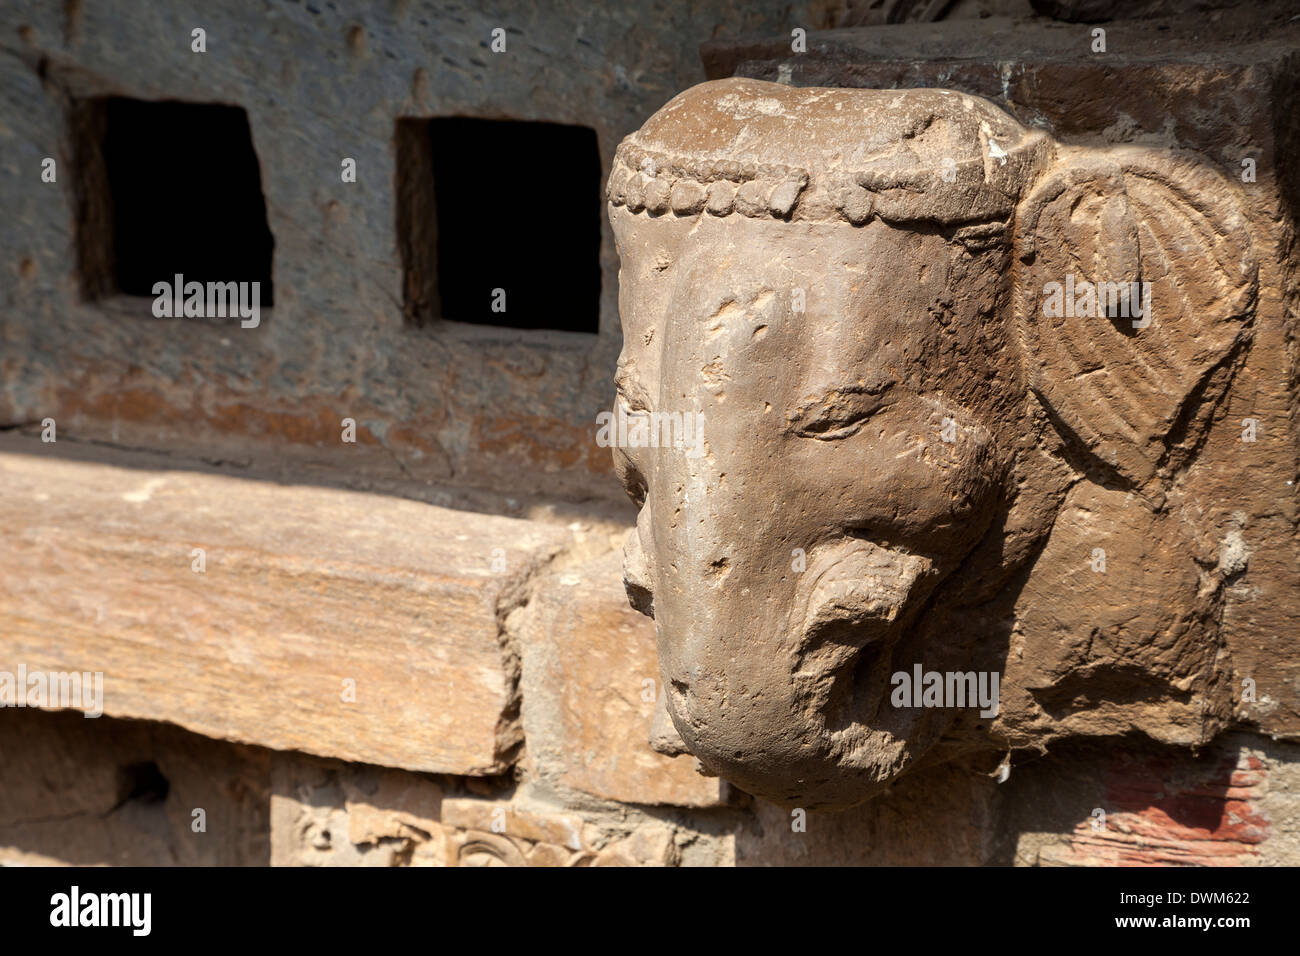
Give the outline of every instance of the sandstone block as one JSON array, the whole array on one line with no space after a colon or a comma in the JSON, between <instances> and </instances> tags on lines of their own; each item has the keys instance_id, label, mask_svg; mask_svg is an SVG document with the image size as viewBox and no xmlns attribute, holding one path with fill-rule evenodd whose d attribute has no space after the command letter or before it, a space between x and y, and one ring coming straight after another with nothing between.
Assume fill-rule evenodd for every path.
<instances>
[{"instance_id":1,"label":"sandstone block","mask_svg":"<svg viewBox=\"0 0 1300 956\"><path fill-rule=\"evenodd\" d=\"M517 624L522 665L523 717L529 767L542 778L566 788L621 802L686 806L712 806L724 802L720 780L698 774L694 757L666 757L649 749L648 738L657 695L663 693L656 661L654 622L630 608L622 582L621 554L613 552L545 579Z\"/></svg>"},{"instance_id":2,"label":"sandstone block","mask_svg":"<svg viewBox=\"0 0 1300 956\"><path fill-rule=\"evenodd\" d=\"M1204 866L1293 865L1300 850L1297 808L1300 797L1300 745L1231 732L1191 756L1184 750L1130 738L1117 744L1080 741L1013 769L1009 781L1000 787L1001 798L994 828L999 846L992 862L1047 866Z\"/></svg>"},{"instance_id":3,"label":"sandstone block","mask_svg":"<svg viewBox=\"0 0 1300 956\"><path fill-rule=\"evenodd\" d=\"M110 715L171 722L208 736L416 770L478 775L499 773L510 765L519 737L515 689L517 663L503 641L502 623L533 569L561 548L569 532L526 521L452 511L410 501L324 488L285 486L189 472L171 472L66 460L42 452L61 446L10 441L0 456L0 519L8 530L0 561L0 617L6 629L0 671L103 672L103 710Z\"/></svg>"}]
</instances>

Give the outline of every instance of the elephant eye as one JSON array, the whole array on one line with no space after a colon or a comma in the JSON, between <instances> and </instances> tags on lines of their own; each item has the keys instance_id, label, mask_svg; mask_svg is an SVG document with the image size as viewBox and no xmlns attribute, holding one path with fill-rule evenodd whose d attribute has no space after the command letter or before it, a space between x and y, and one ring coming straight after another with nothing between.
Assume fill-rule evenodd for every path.
<instances>
[{"instance_id":1,"label":"elephant eye","mask_svg":"<svg viewBox=\"0 0 1300 956\"><path fill-rule=\"evenodd\" d=\"M649 396L647 391L636 377L629 364L619 362L614 379L617 396L630 412L650 412Z\"/></svg>"},{"instance_id":2,"label":"elephant eye","mask_svg":"<svg viewBox=\"0 0 1300 956\"><path fill-rule=\"evenodd\" d=\"M859 383L834 389L817 399L804 403L789 415L789 430L797 435L827 441L840 440L856 434L869 419L893 400L888 394L893 380L884 379L873 383Z\"/></svg>"}]
</instances>

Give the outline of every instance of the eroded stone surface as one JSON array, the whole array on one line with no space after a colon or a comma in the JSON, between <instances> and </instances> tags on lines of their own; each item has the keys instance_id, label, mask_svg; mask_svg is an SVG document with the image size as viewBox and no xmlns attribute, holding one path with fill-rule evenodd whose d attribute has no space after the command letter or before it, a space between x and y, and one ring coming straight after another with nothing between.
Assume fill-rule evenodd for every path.
<instances>
[{"instance_id":1,"label":"eroded stone surface","mask_svg":"<svg viewBox=\"0 0 1300 956\"><path fill-rule=\"evenodd\" d=\"M807 54L792 57L786 39L708 41L701 50L711 76L742 75L808 86L890 87L943 86L988 98L1030 126L1047 130L1063 142L1100 146L1126 143L1200 155L1230 180L1260 266L1251 343L1185 468L1185 476L1163 511L1165 525L1182 524L1181 534L1196 542L1197 569L1222 569L1223 581L1221 636L1234 689L1236 720L1263 733L1294 738L1300 731L1300 655L1293 651L1300 610L1300 552L1297 548L1297 477L1300 452L1295 430L1297 262L1294 250L1296 197L1300 192L1292 155L1300 139L1295 110L1295 51L1300 45L1300 30L1290 3L1266 1L1152 20L1106 22L1106 50L1093 50L1089 29L1037 19L992 19L979 24L976 50L967 24L901 25L887 29L810 33ZM1150 696L1151 714L1186 712L1194 695L1167 695L1134 679L1133 669L1116 696ZM1133 563L1153 558L1147 545L1127 540L1120 560L1139 580L1151 574ZM1073 556L1050 546L1038 564L1055 561L1067 577L1080 567ZM1088 521L1107 537L1124 524L1096 514ZM1081 537L1065 511L1058 520L1067 540ZM1104 599L1122 604L1119 587ZM1177 516L1197 515L1192 525Z\"/></svg>"},{"instance_id":2,"label":"eroded stone surface","mask_svg":"<svg viewBox=\"0 0 1300 956\"><path fill-rule=\"evenodd\" d=\"M8 771L0 799L0 864L259 865L303 866L598 865L1266 865L1294 863L1300 856L1300 760L1295 743L1264 743L1247 734L1227 734L1192 756L1183 748L1140 740L1063 742L1044 757L1017 759L1008 777L977 764L955 763L911 773L875 799L847 811L821 812L766 804L646 812L618 803L594 800L567 802L504 781L434 776L234 745L154 723L83 719L79 714L0 711L0 746ZM196 830L194 810L202 808L206 830Z\"/></svg>"},{"instance_id":3,"label":"eroded stone surface","mask_svg":"<svg viewBox=\"0 0 1300 956\"><path fill-rule=\"evenodd\" d=\"M267 751L202 738L170 726L109 718L88 719L74 712L56 713L0 708L0 749L5 770L0 791L0 865L147 866L265 866L269 863L271 754Z\"/></svg>"},{"instance_id":4,"label":"eroded stone surface","mask_svg":"<svg viewBox=\"0 0 1300 956\"><path fill-rule=\"evenodd\" d=\"M995 830L999 836L994 862L1023 865L1114 866L1209 866L1280 865L1294 858L1300 843L1297 804L1300 794L1296 744L1267 741L1246 734L1229 733L1192 756L1185 749L1144 743L1132 738L1118 743L1073 742L1044 758L1015 769L1004 788Z\"/></svg>"},{"instance_id":5,"label":"eroded stone surface","mask_svg":"<svg viewBox=\"0 0 1300 956\"><path fill-rule=\"evenodd\" d=\"M607 799L637 804L715 805L723 801L720 779L699 774L693 756L670 757L652 751L647 742L657 700L662 699L655 649L653 625L629 606L620 581L621 554L613 552L553 575L537 588L533 601L510 623L517 628L521 666L522 716L528 766L537 776L554 784Z\"/></svg>"},{"instance_id":6,"label":"eroded stone surface","mask_svg":"<svg viewBox=\"0 0 1300 956\"><path fill-rule=\"evenodd\" d=\"M51 4L21 0L6 6L7 37L0 51L0 82L7 91L0 150L14 162L0 189L11 226L0 237L3 353L0 357L0 425L29 424L53 415L67 441L79 439L264 466L292 476L321 475L361 485L394 479L416 494L430 481L497 488L518 498L540 492L580 499L616 494L605 451L591 443L592 419L608 402L608 379L617 353L616 258L600 213L597 175L589 184L587 213L601 233L601 334L533 333L447 322L416 329L404 320L395 127L398 120L470 115L592 127L605 169L620 138L675 92L701 77L695 44L723 28L768 32L792 23L827 24L811 2L774 8L731 0L680 7L640 2L614 5L563 2L534 7L504 0L450 7L426 0L344 9L322 4L223 8L192 1L125 11L110 3ZM153 319L148 298L83 299L77 257L77 169L69 134L69 110L76 102L107 96L234 105L247 111L274 246L274 307L250 330L215 322ZM457 187L511 196L499 221L505 245L514 210L558 216L546 184L534 182L525 165L519 185L470 181ZM40 182L42 157L58 158L58 181ZM166 142L170 162L183 163L192 143ZM338 440L344 416L357 422L356 444ZM192 53L190 30L206 29L207 53ZM506 53L488 49L496 29L509 31ZM197 195L187 215L220 217ZM341 181L342 159L355 160L356 182ZM561 311L566 293L548 289Z\"/></svg>"},{"instance_id":7,"label":"eroded stone surface","mask_svg":"<svg viewBox=\"0 0 1300 956\"><path fill-rule=\"evenodd\" d=\"M770 561L772 589L752 586L752 533L778 510L835 511L820 462L771 455L765 465L794 492L764 500L763 474L717 468L739 549L697 525L701 486L680 484L680 514L646 509L627 561L634 604L717 610L717 592L737 586L734 640L705 612L669 635L668 654L696 660L673 691L731 709L754 688L728 679L734 659L793 661L801 703L851 713L857 701L821 676L853 667L854 631L874 647L930 614L963 573L966 590L925 636L953 642L937 662L1003 674L998 721L957 720L954 757L939 744L864 804L839 813L744 800L714 806L720 783L645 750L646 627L611 601L612 557L571 563L495 596L497 656L477 584L432 566L455 558L467 516L433 529L382 503L394 526L355 563L351 544L312 522L362 509L279 509L284 496L227 491L157 465L65 483L70 461L28 475L5 517L14 548L0 558L22 664L73 667L114 639L108 688L129 677L129 713L180 721L203 732L373 761L490 773L508 770L520 737L510 687L522 657L528 787L253 751L158 725L1 710L0 863L265 863L268 820L279 865L915 864L1162 865L1295 862L1300 857L1295 746L1235 736L1204 742L1231 718L1282 736L1300 729L1295 528L1293 181L1294 30L1289 9L1263 28L1234 12L1149 24L1108 23L1110 54L1091 55L1086 28L1021 21L809 35L810 53L791 56L790 37L710 46L709 67L808 86L945 86L994 101L1023 127L1048 132L1057 164L1123 144L1196 153L1185 162L1118 163L1123 202L1074 200L1068 188L1116 182L1104 163L1035 205L1040 224L1104 237L1046 244L1030 264L996 250L1030 204L1015 182L1042 157L1005 149L1016 127L979 103L950 123L842 126L846 163L898 138L927 179L953 159L947 198L887 169L827 192L789 157L815 155L820 135L783 142L779 97L728 101L761 142L720 141L690 169L638 153L614 182L638 242L657 229L686 233L624 262L628 282L677 284L684 302L717 281L677 262L697 223L773 220L772 239L713 242L721 266L745 280L753 248L810 277L799 321L828 330L775 361L751 363L729 338L788 342L763 296L712 301L697 362L711 412L726 423L754 373L768 390L854 353L854 329L823 301L922 301L935 321L1005 304L1006 288L979 271L995 260L1019 281L1065 248L1108 267L1134 238L1143 264L1170 258L1146 218L1182 214L1218 266L1240 254L1237 231L1198 226L1238 204L1261 272L1248 339L1227 331L1227 360L1206 379L1202 361L1226 342L1206 329L1134 354L1159 374L1131 393L1056 327L945 331L953 345L935 356L902 314L892 354L980 404L978 385L950 386L953 360L1027 347L1044 359L1033 374L998 380L1026 398L1024 443L938 408L896 432L925 446L914 460L868 450L831 479L891 469L915 504L933 473L1039 455L998 489L1017 503L1004 538L977 546L955 571L926 549L927 519L856 528L853 542L820 541ZM7 231L0 424L35 431L43 414L57 414L65 445L39 450L58 459L83 440L148 447L279 478L312 475L478 509L518 511L521 493L598 491L608 455L588 440L613 359L614 253L604 249L604 335L596 342L402 326L388 135L395 117L458 111L510 114L534 90L528 118L597 121L602 152L692 76L690 43L710 30L636 3L588 16L578 39L540 17L525 24L522 58L477 62L482 31L501 17L489 4L452 32L422 29L449 14L416 1L354 21L336 10L276 10L260 38L246 36L221 9L202 10L222 53L197 72L165 14L142 13L124 33L103 4L20 5L0 69L13 96L0 139L24 175L62 148L66 98L114 94L238 102L249 109L276 241L277 308L260 331L227 343L213 326L155 322L124 303L78 301L65 178L42 194L16 175L0 185L16 227ZM793 403L800 439L843 445L875 381ZM310 656L369 659L360 730L316 700ZM781 602L779 567L818 578L796 623L812 638L790 652L742 602ZM217 595L188 590L189 535L202 526L239 551L240 577ZM881 218L913 237L902 255L874 237L863 255L821 256L834 225L877 234ZM361 184L340 195L305 166L359 136ZM665 325L645 324L629 352L645 361L622 376L629 405L674 395L634 393L664 339ZM122 792L122 768L155 763L173 789L159 804ZM959 479L940 488L973 500L943 531L960 552L964 523L988 516L983 483ZM664 565L653 518L681 533L679 557L727 547L726 560ZM719 4L727 32L773 28L780 15ZM463 672L450 701L432 694L419 654ZM846 3L852 23L920 14L920 6ZM651 720L655 747L679 755L686 748L666 706ZM781 749L798 723L771 721L745 757ZM453 637L411 646L431 611ZM46 479L73 506L37 517ZM144 523L137 513L182 488L195 492ZM945 417L978 454L944 453ZM209 807L210 835L188 833L192 803ZM776 146L752 171L724 153ZM387 701L418 702L365 713L373 677ZM339 445L339 418L358 415L358 445ZM857 437L891 416L892 384ZM1192 309L1209 313L1232 293L1226 281ZM682 41L668 51L643 41L651 26ZM1259 183L1237 185L1244 155L1258 161ZM1091 16L1113 4L1037 4ZM948 215L1008 216L947 230ZM819 244L811 255L790 238L801 223ZM1202 194L1216 175L1231 179L1223 200ZM1259 422L1257 443L1239 440L1244 418ZM636 498L658 495L629 469ZM827 282L828 262L845 265L843 283ZM1133 730L1170 746L1113 738ZM285 665L255 674L265 652ZM1107 737L1097 748L1061 738Z\"/></svg>"},{"instance_id":8,"label":"eroded stone surface","mask_svg":"<svg viewBox=\"0 0 1300 956\"><path fill-rule=\"evenodd\" d=\"M0 652L0 672L102 672L104 713L171 722L211 736L417 770L471 774L498 774L512 764L520 738L517 691L518 659L503 630L507 612L523 602L529 576L570 541L570 533L556 526L443 509L417 502L325 488L290 487L193 472L147 471L53 457L54 445L9 438L0 459L0 519L8 530L0 558L0 603L7 631Z\"/></svg>"}]
</instances>

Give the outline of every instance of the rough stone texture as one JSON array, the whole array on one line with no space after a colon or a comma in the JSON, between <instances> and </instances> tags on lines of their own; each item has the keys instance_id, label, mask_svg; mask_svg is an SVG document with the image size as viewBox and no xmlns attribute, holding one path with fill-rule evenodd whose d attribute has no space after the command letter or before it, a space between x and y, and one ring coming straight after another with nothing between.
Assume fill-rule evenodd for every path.
<instances>
[{"instance_id":1,"label":"rough stone texture","mask_svg":"<svg viewBox=\"0 0 1300 956\"><path fill-rule=\"evenodd\" d=\"M535 7L502 0L474 4L419 2L372 4L350 11L326 4L274 2L252 9L237 0L123 8L107 0L61 4L8 2L0 54L0 199L9 225L0 240L1 426L56 417L66 440L98 441L278 470L296 480L319 475L360 485L382 480L408 481L412 495L429 481L503 489L520 499L545 493L579 499L614 495L607 452L590 441L596 413L609 405L609 379L617 352L616 259L606 226L602 226L601 334L534 333L445 322L415 329L403 319L403 278L396 234L395 125L399 118L461 115L593 126L606 169L619 139L673 94L701 77L694 44L721 28L774 31L791 22L824 27L815 3L771 6L726 0L689 5L550 3ZM273 239L275 304L256 329L150 317L148 299L81 301L76 256L76 167L65 111L78 101L107 95L234 104L247 110ZM517 183L464 183L490 197L506 245L512 215L557 216L544 184L530 182L524 164ZM339 421L357 420L357 444L339 448ZM41 159L59 159L58 184L40 183ZM191 53L190 30L206 28L208 53ZM492 29L507 30L507 52L489 52ZM357 182L341 182L341 158L357 160ZM197 197L186 224L216 214ZM180 163L188 144L166 142L158 144ZM591 213L599 215L599 182L591 182Z\"/></svg>"},{"instance_id":2,"label":"rough stone texture","mask_svg":"<svg viewBox=\"0 0 1300 956\"><path fill-rule=\"evenodd\" d=\"M597 9L397 3L350 15L323 4L173 4L128 12L109 2L17 2L0 43L0 196L11 227L0 234L0 425L35 435L46 415L59 419L59 445L5 438L0 453L7 549L0 550L0 666L84 666L78 648L108 662L108 705L125 685L128 710L228 736L349 757L352 764L216 741L161 724L0 710L0 863L370 865L1192 865L1300 863L1298 745L1235 732L1204 741L1227 721L1287 737L1300 733L1296 636L1294 267L1296 30L1289 5L1106 27L1110 53L1091 55L1089 28L1018 20L816 33L818 26L1015 12L1028 0L817 2L772 8L720 0L686 8L638 2ZM1004 712L987 736L966 726L863 804L838 813L772 804L693 773L692 758L649 754L640 680L655 679L648 625L615 599L610 537L626 516L607 496L608 451L590 441L618 350L613 233L604 233L601 335L530 333L403 320L398 119L460 114L592 124L607 168L620 138L698 76L692 47L702 37L750 32L761 38L705 44L708 69L807 86L946 87L983 97L1001 108L903 133L918 168L962 158L951 198L927 212L1000 214L1033 150L996 161L986 141L1022 127L1056 143L1058 160L1124 145L1192 150L1217 171L1169 182L1231 181L1198 211L1241 208L1261 277L1248 338L1195 400L1224 391L1207 422L1191 416L1173 443L1146 441L1167 495L1138 494L1111 472L1143 471L1143 444L1103 428L1043 451L1065 490L1026 515L1025 528L1052 517L1045 541L1019 527L1006 560L1033 553L1034 573L1013 576L1003 599L957 622L981 633L969 666L1004 668ZM230 102L248 109L274 236L277 303L256 331L147 317L147 300L81 299L76 118L87 98L109 94ZM910 282L914 262L963 280L935 234L984 262L999 230L901 222L923 199L913 183L870 175L823 201L790 161L825 144L813 130L763 169L622 165L621 200L660 225L692 215L770 220L790 273L828 269L775 225L872 230L877 216L920 236L897 269L886 256L848 261L869 290ZM933 567L867 525L845 555L806 548L810 569L837 568L813 593L811 670L836 666L846 610L882 632ZM489 519L305 486L315 483L386 493L468 511L525 515L567 530L506 522L509 585L457 572L463 555L492 556L459 538ZM629 594L645 610L695 586L685 563L651 589L640 537L629 546ZM224 542L231 588L194 587L188 537L201 528ZM476 184L506 224L553 198L521 173L521 184ZM726 468L743 540L768 518L752 476ZM710 354L700 368L718 408L736 408L745 378ZM1161 183L1123 166L1128 216L1145 222ZM328 660L348 662L369 681L346 716ZM899 127L846 124L845 155L887 144ZM684 751L661 690L649 736L668 755ZM430 693L423 666L474 671L451 701ZM756 303L739 296L711 316L710 341L723 341ZM625 283L682 272L665 241ZM813 485L819 464L767 458L776 480ZM515 576L519 536L564 542ZM1040 380L1036 409L1077 416L1072 398ZM734 647L754 656L763 619L740 613ZM739 591L747 569L732 556L705 580ZM851 355L832 320L813 361ZM1110 15L1110 4L1050 3L1061 17ZM859 400L851 388L829 403L832 433ZM1082 219L1125 223L1124 210L1084 202ZM438 776L373 765L387 762L501 776ZM904 467L874 454L845 465L858 474ZM702 613L684 648L697 654L716 622ZM709 536L674 516L689 558ZM510 28L510 55L488 54L487 30ZM1175 342L1176 370L1195 373L1200 355ZM395 705L367 714L366 686L378 686ZM808 54L790 55L792 25L810 28ZM40 159L59 157L59 184L39 183ZM208 28L210 54L189 53L188 31ZM338 182L342 155L358 158L359 183ZM1238 183L1242 155L1258 160L1259 182ZM773 119L766 97L753 103L752 130ZM1259 419L1259 442L1238 441L1243 417ZM342 417L358 419L358 444L340 442ZM189 830L191 808L208 809L208 834ZM737 274L762 261L738 242ZM959 305L938 294L925 304L944 317ZM169 795L150 803L153 764ZM1106 574L1088 566L1093 548L1107 550ZM1048 198L1039 221L1067 227ZM1257 700L1239 699L1243 676L1258 683ZM816 326L820 283L801 322ZM1077 445L1095 452L1080 481ZM700 488L680 489L688 517ZM447 640L412 640L441 624ZM217 214L196 204L185 223ZM754 341L781 334L769 319Z\"/></svg>"},{"instance_id":3,"label":"rough stone texture","mask_svg":"<svg viewBox=\"0 0 1300 956\"><path fill-rule=\"evenodd\" d=\"M833 18L833 26L838 28L958 19L979 19L994 16L1024 16L1032 13L1030 0L943 0L939 3L928 0L840 0Z\"/></svg>"},{"instance_id":4,"label":"rough stone texture","mask_svg":"<svg viewBox=\"0 0 1300 956\"><path fill-rule=\"evenodd\" d=\"M283 755L276 758L272 772L272 790L269 801L271 858L272 866L442 866L443 860L438 819L444 790L440 782L423 776L382 769L315 760L295 755Z\"/></svg>"},{"instance_id":5,"label":"rough stone texture","mask_svg":"<svg viewBox=\"0 0 1300 956\"><path fill-rule=\"evenodd\" d=\"M723 800L719 778L702 776L692 756L669 757L650 750L647 741L657 699L661 694L652 623L629 607L620 580L620 553L613 552L565 570L537 589L537 597L509 623L516 632L522 664L523 730L528 743L526 764L532 774L550 784L607 799L631 803L700 806L716 805Z\"/></svg>"},{"instance_id":6,"label":"rough stone texture","mask_svg":"<svg viewBox=\"0 0 1300 956\"><path fill-rule=\"evenodd\" d=\"M904 777L883 795L844 812L806 814L803 832L794 832L792 811L756 801L752 820L736 831L736 865L1184 866L1293 865L1300 851L1300 747L1237 733L1222 736L1194 757L1183 749L1130 737L1102 744L1086 741L1063 743L1044 756L1015 763L1003 784L971 767L940 767Z\"/></svg>"},{"instance_id":7,"label":"rough stone texture","mask_svg":"<svg viewBox=\"0 0 1300 956\"><path fill-rule=\"evenodd\" d=\"M56 445L8 437L0 454L0 520L8 530L0 559L0 603L7 631L0 649L0 671L103 671L107 714L169 721L210 736L418 770L475 774L499 773L510 765L519 741L516 655L506 642L503 619L523 598L528 576L569 541L569 532L554 526L437 508L425 504L341 490L273 485L207 474L130 468L52 457ZM195 547L205 550L206 571L193 571ZM354 682L355 700L344 700L347 679Z\"/></svg>"},{"instance_id":8,"label":"rough stone texture","mask_svg":"<svg viewBox=\"0 0 1300 956\"><path fill-rule=\"evenodd\" d=\"M0 711L0 751L6 763L6 784L0 791L0 865L262 865L299 866L608 865L1018 865L1295 865L1300 853L1300 747L1229 734L1191 758L1183 749L1131 739L1061 744L1044 757L1017 762L1001 785L976 766L947 765L911 774L872 801L846 811L797 813L765 803L653 812L603 800L570 800L500 779L441 777L212 741L166 725L57 713ZM168 786L165 798L156 801L138 767L153 763ZM207 810L206 833L190 829L195 807Z\"/></svg>"},{"instance_id":9,"label":"rough stone texture","mask_svg":"<svg viewBox=\"0 0 1300 956\"><path fill-rule=\"evenodd\" d=\"M906 777L894 788L861 805L842 812L807 812L800 808L785 808L755 800L752 821L736 833L736 864L744 866L970 866L988 864L992 855L999 796L995 781L969 767L948 766Z\"/></svg>"},{"instance_id":10,"label":"rough stone texture","mask_svg":"<svg viewBox=\"0 0 1300 956\"><path fill-rule=\"evenodd\" d=\"M1197 552L1197 542L1187 540L1190 522L1162 517L1129 492L1083 483L1073 487L1063 503L1047 543L1014 606L1016 625L1005 671L1003 689L1004 724L1017 740L1074 735L1106 736L1138 730L1158 740L1192 746L1202 743L1207 733L1203 675L1216 673L1221 644L1206 625L1218 613L1214 580L1206 571L1216 567L1217 554ZM1089 556L1099 547L1106 555L1106 571L1095 571ZM1170 560L1170 556L1191 553L1197 560Z\"/></svg>"},{"instance_id":11,"label":"rough stone texture","mask_svg":"<svg viewBox=\"0 0 1300 956\"><path fill-rule=\"evenodd\" d=\"M1300 749L1295 743L1270 742L1250 734L1227 734L1193 757L1181 750L1128 739L1118 744L1072 744L1014 770L1003 792L996 850L990 862L1020 865L1118 866L1190 866L1292 865L1300 848Z\"/></svg>"},{"instance_id":12,"label":"rough stone texture","mask_svg":"<svg viewBox=\"0 0 1300 956\"><path fill-rule=\"evenodd\" d=\"M0 798L0 865L153 866L179 865L266 866L269 860L270 753L262 750L208 740L165 725L100 718L92 720L71 712L49 713L0 709L0 760L4 767ZM203 818L195 817L196 808L206 811ZM205 830L193 829L200 818Z\"/></svg>"},{"instance_id":13,"label":"rough stone texture","mask_svg":"<svg viewBox=\"0 0 1300 956\"><path fill-rule=\"evenodd\" d=\"M749 793L802 807L845 807L872 795L908 769L974 750L1040 749L1054 738L1142 731L1159 740L1197 746L1221 731L1251 698L1241 680L1250 676L1276 709L1296 713L1294 487L1297 444L1288 434L1292 368L1282 352L1257 355L1256 333L1280 341L1294 292L1266 256L1283 250L1287 225L1249 219L1253 183L1232 180L1206 154L1134 143L1062 143L984 100L958 91L803 88L736 77L683 92L620 146L607 191L620 255L624 343L617 379L621 414L703 418L701 452L629 441L614 451L619 474L642 512L626 560L630 600L655 616L668 714L690 753ZM913 671L1002 675L1001 711L983 714L961 702L900 703L890 689ZM1228 602L1256 549L1274 553L1249 575L1277 624L1266 667L1247 646L1259 632L1233 618ZM1089 314L1073 287L1105 282L1143 290L1147 311ZM1276 435L1270 444L1243 442L1232 399L1251 404ZM686 185L731 201L672 209L656 200ZM1257 460L1275 483L1266 493L1242 487ZM1052 286L1084 313L1049 308Z\"/></svg>"}]
</instances>

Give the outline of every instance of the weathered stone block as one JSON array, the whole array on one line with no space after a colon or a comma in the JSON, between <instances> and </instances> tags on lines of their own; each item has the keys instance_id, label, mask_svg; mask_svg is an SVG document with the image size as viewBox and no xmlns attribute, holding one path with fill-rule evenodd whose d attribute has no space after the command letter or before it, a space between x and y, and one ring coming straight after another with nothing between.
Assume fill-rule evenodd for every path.
<instances>
[{"instance_id":1,"label":"weathered stone block","mask_svg":"<svg viewBox=\"0 0 1300 956\"><path fill-rule=\"evenodd\" d=\"M992 827L999 806L997 784L985 774L969 772L971 768L946 766L905 778L888 792L860 806L840 812L807 811L802 808L783 808L756 800L752 819L736 829L736 866L975 866L989 863L993 848Z\"/></svg>"},{"instance_id":2,"label":"weathered stone block","mask_svg":"<svg viewBox=\"0 0 1300 956\"><path fill-rule=\"evenodd\" d=\"M606 814L587 815L536 802L526 794L518 794L509 801L462 798L443 801L444 857L447 866L663 866L679 862L673 825L646 819L613 824Z\"/></svg>"},{"instance_id":3,"label":"weathered stone block","mask_svg":"<svg viewBox=\"0 0 1300 956\"><path fill-rule=\"evenodd\" d=\"M540 799L525 789L470 797L456 780L436 780L415 774L286 754L274 756L271 826L272 864L282 866L554 866L671 865L708 858L711 862L724 859L730 840L623 808L590 806L580 811Z\"/></svg>"},{"instance_id":4,"label":"weathered stone block","mask_svg":"<svg viewBox=\"0 0 1300 956\"><path fill-rule=\"evenodd\" d=\"M346 480L453 481L521 492L616 497L607 453L591 442L595 414L606 406L617 347L616 253L599 212L599 166L607 167L618 140L670 94L700 76L693 40L722 29L777 30L787 22L818 22L815 2L772 9L737 0L710 0L687 9L642 2L594 7L569 0L535 9L506 0L451 9L425 0L347 10L323 5L262 8L223 7L186 0L164 9L91 3L64 5L18 0L6 6L9 41L0 53L0 85L14 93L0 109L0 154L11 158L0 191L11 225L0 238L0 296L9 304L0 322L1 425L56 417L71 437L293 469L316 469ZM405 273L399 252L413 237L394 228L412 197L409 177L398 178L399 120L473 116L578 125L595 131L587 199L592 229L602 230L599 260L581 264L600 285L601 335L470 326L454 311L419 329L403 318ZM148 298L115 295L83 300L76 232L90 225L78 193L78 150L69 149L77 105L108 96L236 105L247 111L274 248L274 304L256 328L151 316ZM469 180L451 189L514 196L494 220L508 245L510 209L529 207L531 216L551 216L553 197L525 164L518 184ZM338 423L346 415L358 421L356 445L340 446ZM485 49L495 28L509 29L509 49L499 56ZM199 23L208 31L208 53L193 54L189 30ZM59 159L57 183L40 182L41 158ZM563 312L566 291L536 289ZM355 160L355 181L342 180L340 163ZM195 196L194 215L222 217ZM183 163L188 144L175 143L169 163ZM581 198L565 196L566 213Z\"/></svg>"},{"instance_id":5,"label":"weathered stone block","mask_svg":"<svg viewBox=\"0 0 1300 956\"><path fill-rule=\"evenodd\" d=\"M7 633L0 655L2 671L103 671L104 712L113 715L171 722L210 736L414 770L495 775L510 765L519 739L516 692L517 661L503 640L503 622L533 570L561 548L570 533L554 526L442 509L416 502L325 488L291 487L210 475L72 461L49 456L58 446L10 439L0 455L0 519L9 531L0 559L0 611Z\"/></svg>"},{"instance_id":6,"label":"weathered stone block","mask_svg":"<svg viewBox=\"0 0 1300 956\"><path fill-rule=\"evenodd\" d=\"M698 774L691 756L667 757L650 750L648 737L657 697L662 691L656 658L654 623L629 607L621 576L621 555L613 552L544 579L531 604L510 624L517 629L522 666L523 720L529 768L544 780L603 798L633 803L707 807L724 801L719 779Z\"/></svg>"},{"instance_id":7,"label":"weathered stone block","mask_svg":"<svg viewBox=\"0 0 1300 956\"><path fill-rule=\"evenodd\" d=\"M438 816L444 788L435 781L419 775L373 767L319 760L292 754L276 754L273 759L270 804L271 865L327 867L346 866L443 866L443 845Z\"/></svg>"},{"instance_id":8,"label":"weathered stone block","mask_svg":"<svg viewBox=\"0 0 1300 956\"><path fill-rule=\"evenodd\" d=\"M1300 137L1292 109L1300 28L1280 5L1207 17L1237 43L1205 51L1201 22L1110 24L1100 46L1083 29L1036 22L989 24L973 57L966 24L828 32L794 53L787 38L705 44L704 59L718 80L683 91L620 145L606 192L620 254L624 344L617 377L621 412L692 415L708 422L702 455L631 441L614 452L619 473L641 512L626 564L630 591L638 605L653 605L670 719L692 754L746 791L783 804L833 809L872 797L925 759L1042 748L1055 738L1142 731L1159 740L1200 747L1234 724L1300 734L1296 623L1300 618L1296 413L1296 177L1287 159ZM952 691L978 676L1003 680L1000 705ZM912 673L940 680L934 700L889 693ZM709 207L664 198L707 191Z\"/></svg>"}]
</instances>

